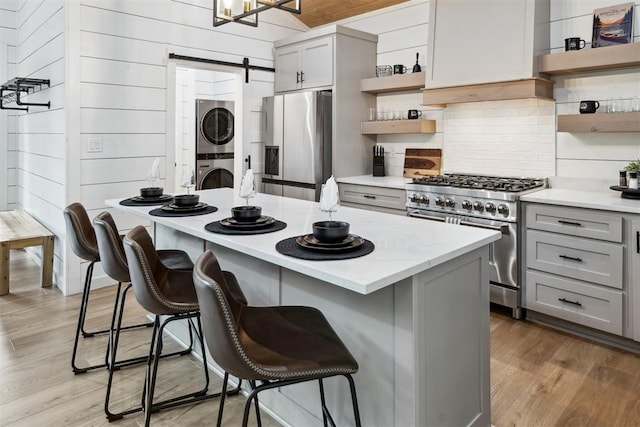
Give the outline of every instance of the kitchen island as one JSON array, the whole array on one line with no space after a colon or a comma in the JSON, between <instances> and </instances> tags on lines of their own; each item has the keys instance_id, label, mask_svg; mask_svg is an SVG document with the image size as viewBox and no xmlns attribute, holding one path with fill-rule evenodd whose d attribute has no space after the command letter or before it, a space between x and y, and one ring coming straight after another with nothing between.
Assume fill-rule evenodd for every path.
<instances>
[{"instance_id":1,"label":"kitchen island","mask_svg":"<svg viewBox=\"0 0 640 427\"><path fill-rule=\"evenodd\" d=\"M251 305L307 305L321 309L359 363L360 369L355 376L363 426L490 425L488 244L500 238L499 232L342 207L333 217L351 223L351 232L373 242L376 250L364 257L337 261L309 261L282 255L274 249L277 241L311 232L313 222L329 219L319 210L318 203L261 194L251 200L251 204L261 206L264 214L287 223L286 229L272 233L253 235L227 235L211 233L204 228L205 224L230 217L231 207L245 204L231 188L199 191L202 202L218 207L219 211L207 215L176 218L156 217L147 213L155 207L127 207L119 205L119 200L107 200L108 205L153 222L154 238L158 248L179 248L185 250L195 259L206 249L212 249L220 261L222 268L234 272ZM277 419L287 425L322 425L317 384L308 383L262 394L259 401ZM326 381L327 400L338 425L353 425L347 383L340 377ZM186 338L186 329L173 331L178 339Z\"/></svg>"}]
</instances>

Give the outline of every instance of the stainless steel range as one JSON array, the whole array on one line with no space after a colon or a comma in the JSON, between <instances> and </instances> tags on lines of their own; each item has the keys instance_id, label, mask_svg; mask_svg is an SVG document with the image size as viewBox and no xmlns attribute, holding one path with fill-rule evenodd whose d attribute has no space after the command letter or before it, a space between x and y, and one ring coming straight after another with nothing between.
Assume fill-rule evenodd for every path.
<instances>
[{"instance_id":1,"label":"stainless steel range","mask_svg":"<svg viewBox=\"0 0 640 427\"><path fill-rule=\"evenodd\" d=\"M519 269L518 265L521 249L517 239L520 235L519 222L520 209L519 196L546 188L547 184L546 178L514 178L460 174L446 174L432 177L414 178L412 183L406 184L406 204L408 216L430 220L454 223L461 225L494 229L502 232L502 238L490 245L490 262L491 302L510 307L514 318L519 319L521 315L520 281L518 275Z\"/></svg>"}]
</instances>

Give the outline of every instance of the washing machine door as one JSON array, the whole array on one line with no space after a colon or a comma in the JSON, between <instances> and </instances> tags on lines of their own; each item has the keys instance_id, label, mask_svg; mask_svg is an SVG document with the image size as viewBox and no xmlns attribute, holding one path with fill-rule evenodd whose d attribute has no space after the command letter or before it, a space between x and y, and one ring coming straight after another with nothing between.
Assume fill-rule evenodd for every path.
<instances>
[{"instance_id":1,"label":"washing machine door","mask_svg":"<svg viewBox=\"0 0 640 427\"><path fill-rule=\"evenodd\" d=\"M198 172L197 189L202 190L206 189L225 188L223 187L233 188L233 159L220 159L222 160L198 161Z\"/></svg>"},{"instance_id":2,"label":"washing machine door","mask_svg":"<svg viewBox=\"0 0 640 427\"><path fill-rule=\"evenodd\" d=\"M224 146L232 142L234 137L234 115L229 109L222 107L215 107L206 112L201 122L201 131L207 142L217 146Z\"/></svg>"}]
</instances>

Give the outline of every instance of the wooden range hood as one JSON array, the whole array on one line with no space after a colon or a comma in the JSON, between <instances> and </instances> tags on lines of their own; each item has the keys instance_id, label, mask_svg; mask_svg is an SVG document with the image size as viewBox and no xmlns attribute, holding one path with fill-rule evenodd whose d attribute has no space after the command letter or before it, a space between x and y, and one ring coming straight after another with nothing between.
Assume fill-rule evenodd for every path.
<instances>
[{"instance_id":1,"label":"wooden range hood","mask_svg":"<svg viewBox=\"0 0 640 427\"><path fill-rule=\"evenodd\" d=\"M522 79L478 84L464 85L432 89L426 88L422 90L423 94L423 105L442 106L447 104L471 102L503 100L532 98L553 99L553 82L549 80L541 78L530 78L528 79Z\"/></svg>"}]
</instances>

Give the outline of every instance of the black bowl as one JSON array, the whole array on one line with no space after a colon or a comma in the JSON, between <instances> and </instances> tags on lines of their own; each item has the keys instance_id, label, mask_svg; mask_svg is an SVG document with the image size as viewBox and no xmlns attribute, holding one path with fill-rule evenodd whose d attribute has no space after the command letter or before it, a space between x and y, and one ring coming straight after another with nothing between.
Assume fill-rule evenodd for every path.
<instances>
[{"instance_id":1,"label":"black bowl","mask_svg":"<svg viewBox=\"0 0 640 427\"><path fill-rule=\"evenodd\" d=\"M330 243L336 243L344 240L349 234L349 230L350 224L342 221L320 221L322 222L317 222L312 225L314 237L321 242Z\"/></svg>"},{"instance_id":2,"label":"black bowl","mask_svg":"<svg viewBox=\"0 0 640 427\"><path fill-rule=\"evenodd\" d=\"M144 188L140 188L140 196L150 198L155 197L159 197L163 195L163 190L165 190L161 187L148 187Z\"/></svg>"},{"instance_id":3,"label":"black bowl","mask_svg":"<svg viewBox=\"0 0 640 427\"><path fill-rule=\"evenodd\" d=\"M261 216L262 208L258 206L241 206L237 207L234 207L231 209L232 213L232 217L236 220L242 222L252 222L258 220Z\"/></svg>"},{"instance_id":4,"label":"black bowl","mask_svg":"<svg viewBox=\"0 0 640 427\"><path fill-rule=\"evenodd\" d=\"M199 195L193 194L181 194L183 195L178 195L174 196L174 203L178 206L183 207L194 206L198 204L199 202Z\"/></svg>"}]
</instances>

